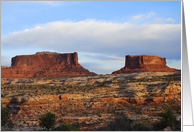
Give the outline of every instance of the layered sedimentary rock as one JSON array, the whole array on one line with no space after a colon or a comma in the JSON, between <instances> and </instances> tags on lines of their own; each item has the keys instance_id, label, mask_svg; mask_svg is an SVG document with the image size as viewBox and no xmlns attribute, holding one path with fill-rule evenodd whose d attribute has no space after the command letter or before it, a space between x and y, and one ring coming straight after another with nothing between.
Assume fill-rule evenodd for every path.
<instances>
[{"instance_id":1,"label":"layered sedimentary rock","mask_svg":"<svg viewBox=\"0 0 194 132\"><path fill-rule=\"evenodd\" d=\"M12 58L12 62L11 66L14 67L20 67L24 66L25 68L34 67L42 67L44 65L50 65L48 66L55 65L60 65L64 66L67 65L71 65L78 66L78 54L76 52L74 53L61 54L54 52L38 52L34 55L27 55L17 56Z\"/></svg>"},{"instance_id":2,"label":"layered sedimentary rock","mask_svg":"<svg viewBox=\"0 0 194 132\"><path fill-rule=\"evenodd\" d=\"M142 55L133 55L135 56L130 55L126 55L125 66L119 70L118 71L114 71L112 74L130 73L141 72L168 72L179 71L179 70L172 68L168 68L170 67L166 66L166 58L162 58L158 56Z\"/></svg>"},{"instance_id":3,"label":"layered sedimentary rock","mask_svg":"<svg viewBox=\"0 0 194 132\"><path fill-rule=\"evenodd\" d=\"M2 66L1 69L1 77L4 78L20 78L39 77L51 77L66 76L70 76L89 75L95 75L95 73L89 71L81 66L78 62L78 55L76 52L72 53L62 54L54 52L37 52L36 54L32 55L25 55L17 56L13 57L11 63L11 67L6 67Z\"/></svg>"}]
</instances>

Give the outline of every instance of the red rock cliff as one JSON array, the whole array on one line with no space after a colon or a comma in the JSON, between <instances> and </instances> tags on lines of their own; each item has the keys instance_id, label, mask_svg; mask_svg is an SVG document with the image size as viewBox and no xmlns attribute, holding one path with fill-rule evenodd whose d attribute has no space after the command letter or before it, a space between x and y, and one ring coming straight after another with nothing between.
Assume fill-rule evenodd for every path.
<instances>
[{"instance_id":1,"label":"red rock cliff","mask_svg":"<svg viewBox=\"0 0 194 132\"><path fill-rule=\"evenodd\" d=\"M119 70L112 73L113 74L129 73L142 72L156 72L156 71L160 72L177 71L179 70L172 68L168 68L170 67L166 66L166 58L162 58L157 56L143 55L136 55L134 56L130 55L126 55L125 66L126 67L124 67Z\"/></svg>"},{"instance_id":2,"label":"red rock cliff","mask_svg":"<svg viewBox=\"0 0 194 132\"><path fill-rule=\"evenodd\" d=\"M17 56L12 58L12 62L11 67L41 67L45 65L59 65L64 66L71 65L78 66L78 56L77 52L73 53L62 54L50 52L38 52L34 55L27 55Z\"/></svg>"},{"instance_id":3,"label":"red rock cliff","mask_svg":"<svg viewBox=\"0 0 194 132\"><path fill-rule=\"evenodd\" d=\"M11 67L1 67L1 77L4 78L20 78L39 77L51 77L64 76L69 75L67 76L87 75L95 75L95 73L90 72L81 66L78 62L78 56L77 52L72 53L62 54L54 52L38 52L34 55L25 55L17 56L12 58Z\"/></svg>"}]
</instances>

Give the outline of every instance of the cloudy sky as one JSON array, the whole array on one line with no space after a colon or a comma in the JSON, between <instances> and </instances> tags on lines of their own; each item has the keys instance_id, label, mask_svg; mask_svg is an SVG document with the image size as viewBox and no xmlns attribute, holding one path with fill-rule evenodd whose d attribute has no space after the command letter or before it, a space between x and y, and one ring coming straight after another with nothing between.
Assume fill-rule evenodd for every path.
<instances>
[{"instance_id":1,"label":"cloudy sky","mask_svg":"<svg viewBox=\"0 0 194 132\"><path fill-rule=\"evenodd\" d=\"M64 53L69 53L78 52L79 63L87 69L98 74L107 74L124 67L125 61L125 55L154 55L162 57L166 57L168 66L174 68L181 69L181 1L98 1L33 1L22 1L18 2L10 1L1 1L1 65L7 66L11 66L11 58L17 55L30 55L42 51L46 51Z\"/></svg>"}]
</instances>

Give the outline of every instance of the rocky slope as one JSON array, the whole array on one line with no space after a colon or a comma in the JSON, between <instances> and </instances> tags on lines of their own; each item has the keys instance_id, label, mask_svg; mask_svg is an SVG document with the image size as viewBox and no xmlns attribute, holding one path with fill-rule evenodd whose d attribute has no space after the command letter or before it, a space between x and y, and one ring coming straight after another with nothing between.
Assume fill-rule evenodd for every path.
<instances>
[{"instance_id":1,"label":"rocky slope","mask_svg":"<svg viewBox=\"0 0 194 132\"><path fill-rule=\"evenodd\" d=\"M170 67L166 66L166 58L162 58L157 56L143 55L136 55L134 56L130 55L126 55L125 66L119 70L118 71L114 71L112 74L130 73L145 72L170 72L177 71L179 70L172 68L168 68Z\"/></svg>"},{"instance_id":2,"label":"rocky slope","mask_svg":"<svg viewBox=\"0 0 194 132\"><path fill-rule=\"evenodd\" d=\"M119 112L124 112L128 117L136 122L142 121L149 122L155 122L160 120L159 113L165 110L161 107L165 104L169 104L173 106L173 110L176 120L180 122L181 112L181 72L148 72L112 75L101 75L78 77L38 78L30 79L26 78L20 79L1 79L1 101L2 107L8 107L15 130L38 130L39 128L38 118L43 114L50 112L54 113L58 117L57 122L58 126L61 121L77 122L81 123L81 130L99 130L99 128L105 127L109 121L115 119L115 114Z\"/></svg>"},{"instance_id":3,"label":"rocky slope","mask_svg":"<svg viewBox=\"0 0 194 132\"><path fill-rule=\"evenodd\" d=\"M2 66L1 69L1 78L21 78L40 77L49 77L68 76L89 75L95 75L95 73L89 71L81 66L78 62L78 56L77 52L73 53L62 54L54 52L38 52L34 55L25 55L17 56L12 58L11 67L6 67Z\"/></svg>"}]
</instances>

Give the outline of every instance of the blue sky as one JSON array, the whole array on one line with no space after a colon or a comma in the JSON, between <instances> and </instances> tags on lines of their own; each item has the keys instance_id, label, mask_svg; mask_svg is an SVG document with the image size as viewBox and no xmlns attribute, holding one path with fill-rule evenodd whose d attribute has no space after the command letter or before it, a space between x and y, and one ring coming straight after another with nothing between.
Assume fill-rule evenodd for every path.
<instances>
[{"instance_id":1,"label":"blue sky","mask_svg":"<svg viewBox=\"0 0 194 132\"><path fill-rule=\"evenodd\" d=\"M87 69L100 74L105 74L110 73L123 67L125 62L125 55L138 55L142 54L155 55L167 58L167 66L180 69L181 67L181 1L71 1L22 1L18 2L12 1L3 1L1 4L1 65L11 66L11 58L17 55L23 55L34 54L40 51L47 51L65 53L78 52L79 58L79 63Z\"/></svg>"}]
</instances>

